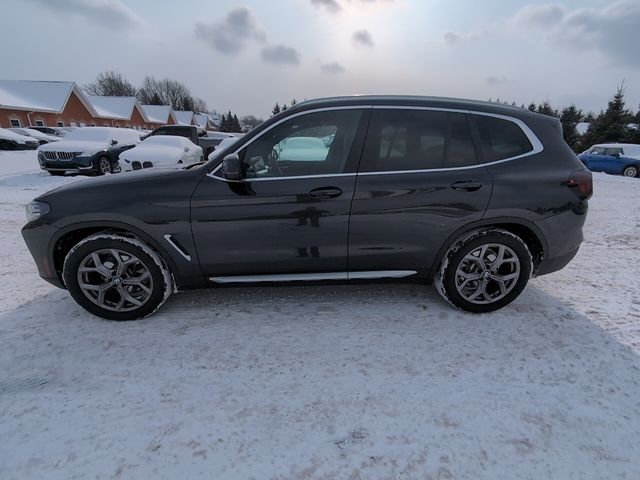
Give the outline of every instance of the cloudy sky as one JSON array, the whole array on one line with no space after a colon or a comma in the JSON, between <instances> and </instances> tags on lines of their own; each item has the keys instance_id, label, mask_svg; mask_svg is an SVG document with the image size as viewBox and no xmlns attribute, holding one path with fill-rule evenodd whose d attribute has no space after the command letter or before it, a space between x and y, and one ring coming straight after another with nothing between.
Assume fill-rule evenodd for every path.
<instances>
[{"instance_id":1,"label":"cloudy sky","mask_svg":"<svg viewBox=\"0 0 640 480\"><path fill-rule=\"evenodd\" d=\"M147 75L179 79L213 108L266 117L273 103L322 96L362 93L435 95L483 99L499 98L522 103L549 101L558 106L573 102L587 110L601 110L620 82L625 81L628 101L635 110L640 102L640 0L566 0L553 3L530 0L250 0L239 2L223 0L2 0L0 22L3 39L0 49L0 79L74 80L82 86L103 70L116 70L137 84Z\"/></svg>"}]
</instances>

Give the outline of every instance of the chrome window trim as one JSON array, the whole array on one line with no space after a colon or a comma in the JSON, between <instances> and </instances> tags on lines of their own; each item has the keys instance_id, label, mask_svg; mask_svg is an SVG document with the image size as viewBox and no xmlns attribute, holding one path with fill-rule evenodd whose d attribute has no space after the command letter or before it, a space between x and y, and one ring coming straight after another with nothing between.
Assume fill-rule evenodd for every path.
<instances>
[{"instance_id":1,"label":"chrome window trim","mask_svg":"<svg viewBox=\"0 0 640 480\"><path fill-rule=\"evenodd\" d=\"M210 281L221 284L232 283L249 283L272 282L305 281L339 280L364 279L402 278L418 274L415 270L391 270L389 271L377 271L343 272L312 273L296 274L277 274L255 275L215 276L209 278Z\"/></svg>"},{"instance_id":2,"label":"chrome window trim","mask_svg":"<svg viewBox=\"0 0 640 480\"><path fill-rule=\"evenodd\" d=\"M520 155L504 159L467 166L410 170L402 170L371 172L372 171L345 173L274 177L256 178L237 180L230 180L214 175L222 168L222 161L206 176L228 183L248 183L258 181L273 181L290 179L323 178L361 176L410 174L466 170L490 166L512 161L541 153L544 149L542 142L526 123L515 117L505 115L479 111L438 107L379 105L354 105L352 106L345 106L327 107L303 111L283 118L258 135L229 154L236 154L275 127L288 120L302 115L319 112L336 110L357 109L408 110L435 111L492 117L515 123L523 132L532 145L532 150Z\"/></svg>"}]
</instances>

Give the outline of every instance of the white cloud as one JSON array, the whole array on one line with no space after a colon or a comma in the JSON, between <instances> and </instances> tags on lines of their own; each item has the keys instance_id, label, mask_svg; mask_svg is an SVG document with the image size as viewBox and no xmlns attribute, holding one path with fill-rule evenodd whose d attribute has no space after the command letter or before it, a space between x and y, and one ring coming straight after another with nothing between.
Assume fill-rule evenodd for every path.
<instances>
[{"instance_id":1,"label":"white cloud","mask_svg":"<svg viewBox=\"0 0 640 480\"><path fill-rule=\"evenodd\" d=\"M333 74L340 74L345 72L346 71L344 67L339 63L335 62L333 62L329 63L321 64L320 68L324 73Z\"/></svg>"},{"instance_id":2,"label":"white cloud","mask_svg":"<svg viewBox=\"0 0 640 480\"><path fill-rule=\"evenodd\" d=\"M640 56L637 51L637 47L640 43L640 2L636 0L618 0L603 8L585 8L569 10L559 4L527 5L518 11L511 20L511 24L518 27L522 26L542 32L546 40L555 45L580 50L596 50L620 64L640 67Z\"/></svg>"},{"instance_id":3,"label":"white cloud","mask_svg":"<svg viewBox=\"0 0 640 480\"><path fill-rule=\"evenodd\" d=\"M359 30L353 33L352 38L357 45L369 47L373 47L374 45L373 38L371 34L368 30L364 29L363 30Z\"/></svg>"},{"instance_id":4,"label":"white cloud","mask_svg":"<svg viewBox=\"0 0 640 480\"><path fill-rule=\"evenodd\" d=\"M58 0L54 1L48 0L29 0L33 3L37 3L49 9L57 14L65 16L79 16L91 22L92 24L115 30L123 30L132 29L139 25L143 24L142 20L119 0Z\"/></svg>"},{"instance_id":5,"label":"white cloud","mask_svg":"<svg viewBox=\"0 0 640 480\"><path fill-rule=\"evenodd\" d=\"M200 22L196 23L195 30L196 36L207 43L216 50L224 54L231 55L236 54L243 50L247 43L251 40L262 42L266 41L266 35L260 26L253 12L248 7L239 7L232 10L222 19L207 24Z\"/></svg>"},{"instance_id":6,"label":"white cloud","mask_svg":"<svg viewBox=\"0 0 640 480\"><path fill-rule=\"evenodd\" d=\"M284 65L296 66L300 64L301 56L297 50L292 47L281 45L273 45L262 48L261 55L264 61L270 63Z\"/></svg>"}]
</instances>

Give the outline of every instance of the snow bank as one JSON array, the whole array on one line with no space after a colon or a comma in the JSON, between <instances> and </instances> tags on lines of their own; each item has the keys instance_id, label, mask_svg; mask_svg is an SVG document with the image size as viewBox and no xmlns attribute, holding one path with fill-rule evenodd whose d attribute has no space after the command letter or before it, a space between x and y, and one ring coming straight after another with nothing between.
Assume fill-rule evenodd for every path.
<instances>
[{"instance_id":1,"label":"snow bank","mask_svg":"<svg viewBox=\"0 0 640 480\"><path fill-rule=\"evenodd\" d=\"M322 478L412 479L417 478L495 479L566 478L640 478L640 302L638 298L640 213L640 180L595 174L595 193L581 251L571 265L562 272L533 280L520 298L502 311L478 316L461 313L441 300L433 288L413 285L345 285L218 288L174 295L155 316L133 323L106 322L86 314L67 294L40 281L17 230L24 221L23 203L56 184L83 179L47 177L38 173L34 152L0 154L0 243L3 247L0 297L0 478Z\"/></svg>"}]
</instances>

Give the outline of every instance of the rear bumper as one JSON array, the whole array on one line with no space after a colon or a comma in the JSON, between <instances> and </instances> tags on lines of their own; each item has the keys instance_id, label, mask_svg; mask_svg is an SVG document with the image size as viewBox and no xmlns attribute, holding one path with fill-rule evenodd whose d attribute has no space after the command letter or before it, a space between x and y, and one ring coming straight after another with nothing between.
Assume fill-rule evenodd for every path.
<instances>
[{"instance_id":1,"label":"rear bumper","mask_svg":"<svg viewBox=\"0 0 640 480\"><path fill-rule=\"evenodd\" d=\"M571 206L562 212L537 222L537 226L541 229L548 243L548 247L545 252L542 259L539 263L535 273L537 275L543 275L557 271L565 267L576 255L583 240L583 226L586 219L588 208L588 202L585 200Z\"/></svg>"},{"instance_id":2,"label":"rear bumper","mask_svg":"<svg viewBox=\"0 0 640 480\"><path fill-rule=\"evenodd\" d=\"M578 252L580 248L577 248L569 252L552 258L543 259L538 265L535 275L538 276L544 275L558 271L562 269L569 264Z\"/></svg>"}]
</instances>

